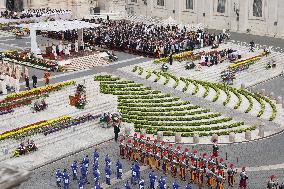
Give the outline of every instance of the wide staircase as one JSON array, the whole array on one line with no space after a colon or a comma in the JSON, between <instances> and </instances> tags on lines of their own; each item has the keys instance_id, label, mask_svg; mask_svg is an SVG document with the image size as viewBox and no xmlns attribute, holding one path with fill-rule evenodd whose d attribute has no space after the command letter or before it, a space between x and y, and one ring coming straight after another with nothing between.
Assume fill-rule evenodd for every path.
<instances>
[{"instance_id":1,"label":"wide staircase","mask_svg":"<svg viewBox=\"0 0 284 189\"><path fill-rule=\"evenodd\" d=\"M0 123L9 123L10 128L5 127L4 130L8 130L13 128L20 127L44 120L51 120L66 115L74 117L82 116L88 114L99 115L105 112L117 112L117 100L114 96L102 94L99 91L99 83L94 81L93 76L75 81L86 86L87 104L83 110L79 110L69 105L69 95L74 95L76 90L76 86L70 86L67 88L57 92L50 94L46 101L49 107L45 111L37 113L32 113L31 108L27 106L25 107L16 109L14 113L8 114L0 117ZM100 127L99 121L98 119L94 121L91 121L62 130L47 135L39 134L34 135L28 138L33 140L43 154L39 155L38 163L28 163L28 161L21 160L19 161L24 161L23 167L28 168L34 167L45 162L66 154L71 153L81 148L86 147L98 142L102 142L102 141L112 137L112 132ZM9 160L12 154L12 151L18 146L21 140L7 139L0 142L0 149L4 151L0 158L0 162L7 161L11 164L16 164L17 157L15 160ZM19 159L26 159L35 158L33 154L40 152L35 152L30 155L20 157ZM5 124L1 124L0 127L3 133L3 128ZM49 154L42 152L44 151L49 152Z\"/></svg>"},{"instance_id":2,"label":"wide staircase","mask_svg":"<svg viewBox=\"0 0 284 189\"><path fill-rule=\"evenodd\" d=\"M92 68L94 67L103 65L108 64L108 61L105 60L98 55L100 54L94 54L86 56L71 59L71 63L69 65L65 65L64 68L65 71L75 71L87 69Z\"/></svg>"}]
</instances>

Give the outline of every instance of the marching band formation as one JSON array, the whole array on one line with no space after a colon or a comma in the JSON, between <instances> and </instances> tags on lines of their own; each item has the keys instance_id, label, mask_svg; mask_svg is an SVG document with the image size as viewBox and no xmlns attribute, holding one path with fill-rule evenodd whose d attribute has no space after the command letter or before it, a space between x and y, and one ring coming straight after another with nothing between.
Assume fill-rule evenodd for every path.
<instances>
[{"instance_id":1,"label":"marching band formation","mask_svg":"<svg viewBox=\"0 0 284 189\"><path fill-rule=\"evenodd\" d=\"M162 171L166 176L170 175L175 178L180 177L181 180L187 181L192 184L197 184L201 188L204 186L211 188L224 189L224 184L226 180L229 186L234 187L235 185L235 178L237 171L232 163L228 166L224 163L224 159L219 157L219 148L216 142L214 143L212 155L206 154L198 155L198 152L194 149L191 153L188 148L182 149L181 144L175 147L171 144L167 144L163 141L159 142L157 140L151 141L149 137L146 138L143 136L138 137L136 133L133 137L126 142L122 139L120 146L120 156L132 161L139 162L143 165L148 165L149 168L153 170ZM239 185L241 189L246 189L248 177L245 171L245 167L243 167L240 176L240 181Z\"/></svg>"}]
</instances>

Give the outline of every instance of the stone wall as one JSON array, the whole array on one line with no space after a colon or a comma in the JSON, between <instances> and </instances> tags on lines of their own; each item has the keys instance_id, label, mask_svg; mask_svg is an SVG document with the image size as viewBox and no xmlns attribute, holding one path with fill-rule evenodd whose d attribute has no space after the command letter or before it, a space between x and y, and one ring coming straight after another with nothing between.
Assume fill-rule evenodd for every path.
<instances>
[{"instance_id":1,"label":"stone wall","mask_svg":"<svg viewBox=\"0 0 284 189\"><path fill-rule=\"evenodd\" d=\"M284 17L284 0L263 0L262 5L262 17L257 17L253 16L253 0L227 0L225 6L225 13L218 13L217 10L218 0L193 0L193 9L186 9L186 0L165 0L165 7L157 6L157 0L147 0L147 6L142 1L138 1L135 3L128 0L127 9L131 9L133 14L166 18L170 16L179 22L190 24L198 23L202 23L213 29L230 29L231 31L246 32L250 29L250 33L255 34L273 36L280 37L284 37L284 19L280 19Z\"/></svg>"}]
</instances>

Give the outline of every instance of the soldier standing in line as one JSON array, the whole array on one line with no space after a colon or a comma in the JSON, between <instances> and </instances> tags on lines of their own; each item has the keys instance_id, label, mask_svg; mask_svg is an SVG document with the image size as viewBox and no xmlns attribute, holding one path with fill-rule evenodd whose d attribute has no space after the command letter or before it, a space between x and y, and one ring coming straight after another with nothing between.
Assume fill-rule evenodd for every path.
<instances>
[{"instance_id":1,"label":"soldier standing in line","mask_svg":"<svg viewBox=\"0 0 284 189\"><path fill-rule=\"evenodd\" d=\"M173 189L179 189L180 186L176 180L173 182Z\"/></svg>"},{"instance_id":2,"label":"soldier standing in line","mask_svg":"<svg viewBox=\"0 0 284 189\"><path fill-rule=\"evenodd\" d=\"M120 155L123 160L125 157L124 158L125 154L125 147L123 138L120 142L120 147L119 145L120 149Z\"/></svg>"},{"instance_id":3,"label":"soldier standing in line","mask_svg":"<svg viewBox=\"0 0 284 189\"><path fill-rule=\"evenodd\" d=\"M106 179L106 183L107 185L111 185L110 181L111 171L110 167L106 166L105 169Z\"/></svg>"},{"instance_id":4,"label":"soldier standing in line","mask_svg":"<svg viewBox=\"0 0 284 189\"><path fill-rule=\"evenodd\" d=\"M56 183L57 187L61 187L62 175L62 174L59 169L58 171L57 169L56 174Z\"/></svg>"},{"instance_id":5,"label":"soldier standing in line","mask_svg":"<svg viewBox=\"0 0 284 189\"><path fill-rule=\"evenodd\" d=\"M154 172L153 169L151 173L150 171L149 177L150 185L150 189L155 189L155 187L156 177Z\"/></svg>"},{"instance_id":6,"label":"soldier standing in line","mask_svg":"<svg viewBox=\"0 0 284 189\"><path fill-rule=\"evenodd\" d=\"M220 170L219 170L217 178L216 176L217 188L215 189L224 189L224 177L222 175L222 171Z\"/></svg>"},{"instance_id":7,"label":"soldier standing in line","mask_svg":"<svg viewBox=\"0 0 284 189\"><path fill-rule=\"evenodd\" d=\"M267 184L267 189L276 189L276 188L278 185L277 181L275 181L275 177L273 174L270 178L270 179Z\"/></svg>"},{"instance_id":8,"label":"soldier standing in line","mask_svg":"<svg viewBox=\"0 0 284 189\"><path fill-rule=\"evenodd\" d=\"M235 182L235 175L237 172L238 171L234 169L234 164L230 164L230 167L227 172L228 176L228 182L229 186L233 187Z\"/></svg>"},{"instance_id":9,"label":"soldier standing in line","mask_svg":"<svg viewBox=\"0 0 284 189\"><path fill-rule=\"evenodd\" d=\"M240 184L239 182L240 189L246 189L247 187L247 183L248 177L245 171L245 166L244 168L243 166L242 171L240 174L241 179L240 177Z\"/></svg>"},{"instance_id":10,"label":"soldier standing in line","mask_svg":"<svg viewBox=\"0 0 284 189\"><path fill-rule=\"evenodd\" d=\"M122 173L123 175L122 170L122 165L120 161L119 160L118 158L116 165L116 167L117 179L122 179Z\"/></svg>"},{"instance_id":11,"label":"soldier standing in line","mask_svg":"<svg viewBox=\"0 0 284 189\"><path fill-rule=\"evenodd\" d=\"M72 171L73 175L73 180L78 180L78 168L77 161L74 161L71 166Z\"/></svg>"},{"instance_id":12,"label":"soldier standing in line","mask_svg":"<svg viewBox=\"0 0 284 189\"><path fill-rule=\"evenodd\" d=\"M94 162L99 160L99 152L98 154L97 149L95 149L94 152L93 157L94 155Z\"/></svg>"},{"instance_id":13,"label":"soldier standing in line","mask_svg":"<svg viewBox=\"0 0 284 189\"><path fill-rule=\"evenodd\" d=\"M125 189L131 189L131 187L128 180L127 181L125 185Z\"/></svg>"},{"instance_id":14,"label":"soldier standing in line","mask_svg":"<svg viewBox=\"0 0 284 189\"><path fill-rule=\"evenodd\" d=\"M177 167L176 167L178 163L177 162L176 157L177 156L173 155L171 165L171 171L172 177L176 178L177 174Z\"/></svg>"},{"instance_id":15,"label":"soldier standing in line","mask_svg":"<svg viewBox=\"0 0 284 189\"><path fill-rule=\"evenodd\" d=\"M64 168L63 175L64 189L69 189L69 176L66 169L65 170Z\"/></svg>"},{"instance_id":16,"label":"soldier standing in line","mask_svg":"<svg viewBox=\"0 0 284 189\"><path fill-rule=\"evenodd\" d=\"M139 189L144 189L145 185L145 182L143 178L141 178L139 182Z\"/></svg>"}]
</instances>

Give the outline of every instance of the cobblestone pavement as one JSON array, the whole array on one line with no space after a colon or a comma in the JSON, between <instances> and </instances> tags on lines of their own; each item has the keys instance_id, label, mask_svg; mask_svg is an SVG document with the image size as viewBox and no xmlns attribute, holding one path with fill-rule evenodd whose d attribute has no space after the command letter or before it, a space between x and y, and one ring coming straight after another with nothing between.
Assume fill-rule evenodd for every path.
<instances>
[{"instance_id":1,"label":"cobblestone pavement","mask_svg":"<svg viewBox=\"0 0 284 189\"><path fill-rule=\"evenodd\" d=\"M120 158L118 154L119 150L118 144L112 141L110 141L86 150L77 154L73 156L67 157L63 159L42 167L33 171L30 179L22 184L22 185L14 189L50 189L57 188L55 182L55 173L57 169L61 169L62 171L65 167L71 175L70 166L74 160L81 161L85 155L89 156L91 162L93 162L93 152L95 148L99 150L100 156L100 166L101 178L100 180L104 188L122 189L127 180L130 180L130 170L131 162L127 160ZM284 179L284 170L280 168L280 170L251 172L248 172L250 185L249 186L250 189L259 189L264 188L265 184L268 179L270 175L275 174L279 180ZM221 154L225 156L224 152L229 148L230 150L228 154L228 160L232 160L239 155L244 157L235 165L239 167L242 165L241 161L248 163L252 163L249 165L258 165L254 162L257 162L262 165L265 160L262 156L256 156L259 157L259 161L256 161L256 159L248 160L250 158L245 158L246 154L243 155L232 152L241 152L242 148L242 145L232 146L221 147ZM108 187L104 184L105 180L104 163L105 154L109 154L112 161L112 170L111 183L116 183ZM123 180L116 180L115 175L115 163L118 158L123 164L123 171L126 175ZM146 188L149 188L149 181L148 177L150 169L146 168L140 175L145 179ZM88 178L91 183L85 188L90 189L94 186L93 185L92 178L93 180L92 171L89 167L89 174ZM167 176L167 185L172 189L171 184L174 180L171 176ZM211 150L211 147L205 148L202 146L195 146L194 148L198 150ZM78 188L77 184L78 183L72 180L70 189ZM182 187L180 188L185 188L186 182L176 179ZM254 144L243 144L245 148L250 149L254 147ZM267 149L268 141L257 146L263 146L263 149ZM161 173L155 171L156 175L160 178L160 176L165 176ZM199 188L193 183L193 189ZM284 159L283 155L277 159ZM274 163L273 161L269 161L266 163ZM138 186L134 186L133 188L138 188ZM283 136L279 136L279 138L283 138ZM271 154L273 157L273 153L266 153ZM272 143L277 142L273 140ZM239 178L237 176L237 183ZM231 155L235 157L233 159ZM228 188L227 186L224 188Z\"/></svg>"},{"instance_id":2,"label":"cobblestone pavement","mask_svg":"<svg viewBox=\"0 0 284 189\"><path fill-rule=\"evenodd\" d=\"M284 76L279 76L279 77L272 79L266 82L262 83L259 84L254 87L257 91L261 91L261 89L265 89L267 93L268 92L273 92L277 98L277 96L281 96L284 97Z\"/></svg>"}]
</instances>

